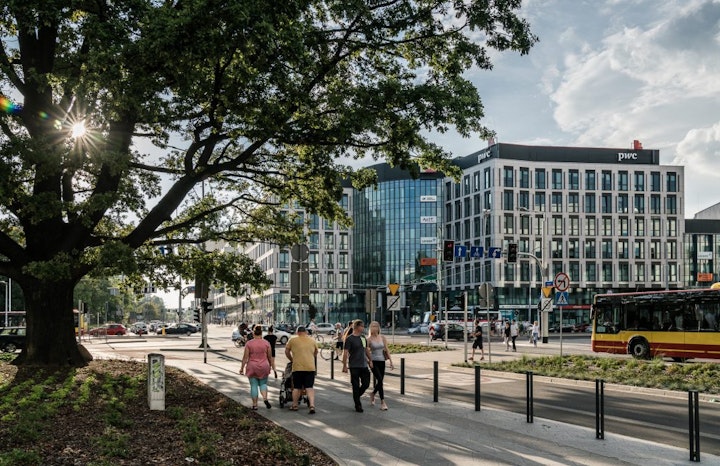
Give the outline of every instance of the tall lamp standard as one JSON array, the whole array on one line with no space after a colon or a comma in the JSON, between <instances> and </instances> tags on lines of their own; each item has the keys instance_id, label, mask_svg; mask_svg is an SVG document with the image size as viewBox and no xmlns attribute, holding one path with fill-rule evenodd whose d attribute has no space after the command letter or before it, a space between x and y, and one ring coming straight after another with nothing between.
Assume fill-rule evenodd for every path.
<instances>
[{"instance_id":1,"label":"tall lamp standard","mask_svg":"<svg viewBox=\"0 0 720 466\"><path fill-rule=\"evenodd\" d=\"M540 286L539 284L540 291L539 296L542 296L542 288L545 280L544 273L545 269L549 275L549 267L546 268L545 263L546 256L545 251L546 233L546 220L545 213L541 212L542 223L540 253L541 258L538 258L535 254L520 252L517 255L522 256L530 257L534 259L537 265L539 272ZM548 320L546 315L541 318L539 309L537 310L538 319L541 323L541 333L542 343L548 343ZM531 224L530 227L532 231L532 219L535 218L534 212L525 207L518 207L518 209L527 213L519 215L528 215Z\"/></svg>"}]
</instances>

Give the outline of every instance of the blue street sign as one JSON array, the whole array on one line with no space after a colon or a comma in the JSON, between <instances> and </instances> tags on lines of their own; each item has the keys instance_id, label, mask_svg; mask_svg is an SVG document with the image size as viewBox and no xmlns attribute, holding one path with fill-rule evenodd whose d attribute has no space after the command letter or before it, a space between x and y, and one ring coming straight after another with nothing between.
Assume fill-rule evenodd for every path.
<instances>
[{"instance_id":1,"label":"blue street sign","mask_svg":"<svg viewBox=\"0 0 720 466\"><path fill-rule=\"evenodd\" d=\"M555 301L557 306L563 306L568 305L569 301L569 294L566 290L561 292L556 292L555 295Z\"/></svg>"},{"instance_id":2,"label":"blue street sign","mask_svg":"<svg viewBox=\"0 0 720 466\"><path fill-rule=\"evenodd\" d=\"M467 253L467 246L460 245L456 244L455 247L455 252L454 256L457 257L462 257L462 258L466 257Z\"/></svg>"},{"instance_id":3,"label":"blue street sign","mask_svg":"<svg viewBox=\"0 0 720 466\"><path fill-rule=\"evenodd\" d=\"M551 281L545 281L545 287L554 287L554 281L550 280Z\"/></svg>"},{"instance_id":4,"label":"blue street sign","mask_svg":"<svg viewBox=\"0 0 720 466\"><path fill-rule=\"evenodd\" d=\"M502 250L502 248L494 247L490 247L488 253L488 257L493 259L497 259L501 258Z\"/></svg>"},{"instance_id":5,"label":"blue street sign","mask_svg":"<svg viewBox=\"0 0 720 466\"><path fill-rule=\"evenodd\" d=\"M470 257L473 258L483 258L484 256L484 247L482 246L471 246L470 249Z\"/></svg>"}]
</instances>

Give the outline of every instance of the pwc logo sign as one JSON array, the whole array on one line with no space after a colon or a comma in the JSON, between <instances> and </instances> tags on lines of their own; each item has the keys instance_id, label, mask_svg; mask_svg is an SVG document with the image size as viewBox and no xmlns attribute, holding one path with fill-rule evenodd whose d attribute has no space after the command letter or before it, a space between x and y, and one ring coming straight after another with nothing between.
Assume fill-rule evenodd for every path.
<instances>
[{"instance_id":1,"label":"pwc logo sign","mask_svg":"<svg viewBox=\"0 0 720 466\"><path fill-rule=\"evenodd\" d=\"M638 154L634 152L619 152L618 155L618 162L622 162L626 160L635 161L639 160L638 159Z\"/></svg>"}]
</instances>

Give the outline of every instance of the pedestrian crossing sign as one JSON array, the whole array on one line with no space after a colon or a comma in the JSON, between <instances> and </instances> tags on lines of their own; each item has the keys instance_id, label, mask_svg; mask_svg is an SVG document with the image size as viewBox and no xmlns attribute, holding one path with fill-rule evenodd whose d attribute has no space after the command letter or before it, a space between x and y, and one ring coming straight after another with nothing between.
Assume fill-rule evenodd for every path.
<instances>
[{"instance_id":1,"label":"pedestrian crossing sign","mask_svg":"<svg viewBox=\"0 0 720 466\"><path fill-rule=\"evenodd\" d=\"M561 292L556 292L555 297L556 305L559 306L565 306L569 304L569 295L567 291L563 291Z\"/></svg>"}]
</instances>

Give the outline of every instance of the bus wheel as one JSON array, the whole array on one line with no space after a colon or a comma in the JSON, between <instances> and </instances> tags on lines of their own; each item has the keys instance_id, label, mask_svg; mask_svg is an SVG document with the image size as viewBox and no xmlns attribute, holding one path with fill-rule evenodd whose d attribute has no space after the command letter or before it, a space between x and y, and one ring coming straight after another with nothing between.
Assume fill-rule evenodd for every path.
<instances>
[{"instance_id":1,"label":"bus wheel","mask_svg":"<svg viewBox=\"0 0 720 466\"><path fill-rule=\"evenodd\" d=\"M648 342L642 338L638 338L633 340L632 340L629 346L630 352L633 357L637 359L649 359L650 355L650 350Z\"/></svg>"}]
</instances>

